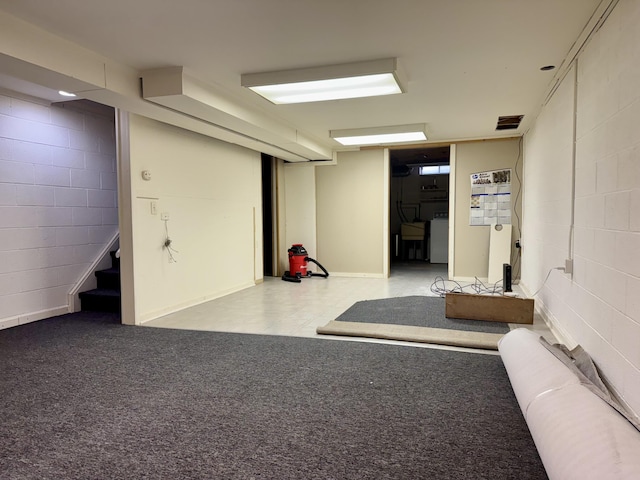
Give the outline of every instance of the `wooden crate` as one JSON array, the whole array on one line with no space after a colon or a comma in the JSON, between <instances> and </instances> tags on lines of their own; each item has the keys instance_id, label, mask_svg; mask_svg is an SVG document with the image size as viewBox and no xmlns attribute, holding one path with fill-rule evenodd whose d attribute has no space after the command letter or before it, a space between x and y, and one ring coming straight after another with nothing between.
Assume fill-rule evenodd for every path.
<instances>
[{"instance_id":1,"label":"wooden crate","mask_svg":"<svg viewBox=\"0 0 640 480\"><path fill-rule=\"evenodd\" d=\"M451 318L479 320L509 323L524 324L533 324L534 306L534 300L505 296L483 295L452 293L446 293L446 303L445 316Z\"/></svg>"}]
</instances>

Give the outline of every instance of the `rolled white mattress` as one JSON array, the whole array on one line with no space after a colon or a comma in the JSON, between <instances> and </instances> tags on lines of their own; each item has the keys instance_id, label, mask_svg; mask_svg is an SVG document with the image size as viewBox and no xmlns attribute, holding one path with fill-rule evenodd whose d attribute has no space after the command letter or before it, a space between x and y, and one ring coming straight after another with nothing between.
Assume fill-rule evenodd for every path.
<instances>
[{"instance_id":1,"label":"rolled white mattress","mask_svg":"<svg viewBox=\"0 0 640 480\"><path fill-rule=\"evenodd\" d=\"M498 347L517 399L550 480L577 480L640 479L640 432L623 416L584 385L579 377L549 351L539 340L539 335L522 328L511 331L502 338Z\"/></svg>"}]
</instances>

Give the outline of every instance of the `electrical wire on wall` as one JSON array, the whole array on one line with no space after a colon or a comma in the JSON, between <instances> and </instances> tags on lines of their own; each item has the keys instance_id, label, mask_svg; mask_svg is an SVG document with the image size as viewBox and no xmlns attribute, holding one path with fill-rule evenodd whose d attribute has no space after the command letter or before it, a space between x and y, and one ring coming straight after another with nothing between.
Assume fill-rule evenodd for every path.
<instances>
[{"instance_id":1,"label":"electrical wire on wall","mask_svg":"<svg viewBox=\"0 0 640 480\"><path fill-rule=\"evenodd\" d=\"M173 254L179 252L172 247L172 241L170 238L168 230L168 220L164 220L165 228L165 240L163 244L163 249L167 249L169 257L169 263L176 263L177 261Z\"/></svg>"},{"instance_id":2,"label":"electrical wire on wall","mask_svg":"<svg viewBox=\"0 0 640 480\"><path fill-rule=\"evenodd\" d=\"M542 284L536 292L531 296L532 298L536 296L543 288L550 276L552 272L552 271L556 270L565 271L565 267L552 267L548 272Z\"/></svg>"},{"instance_id":3,"label":"electrical wire on wall","mask_svg":"<svg viewBox=\"0 0 640 480\"><path fill-rule=\"evenodd\" d=\"M516 279L520 278L521 262L521 245L520 241L522 233L521 232L521 220L518 212L517 205L522 189L522 180L518 173L518 164L523 156L523 137L521 136L519 140L518 149L518 156L514 168L515 175L518 181L518 190L515 197L513 207L517 222L517 237L518 241L515 259L512 260L513 272L513 278Z\"/></svg>"}]
</instances>

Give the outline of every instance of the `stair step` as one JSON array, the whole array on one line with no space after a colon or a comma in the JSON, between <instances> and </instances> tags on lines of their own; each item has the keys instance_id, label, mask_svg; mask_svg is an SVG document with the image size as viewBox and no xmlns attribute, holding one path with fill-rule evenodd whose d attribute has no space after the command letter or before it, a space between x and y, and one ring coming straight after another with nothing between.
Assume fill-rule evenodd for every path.
<instances>
[{"instance_id":1,"label":"stair step","mask_svg":"<svg viewBox=\"0 0 640 480\"><path fill-rule=\"evenodd\" d=\"M110 268L104 270L96 271L95 275L97 279L97 289L103 289L116 290L120 291L120 268Z\"/></svg>"},{"instance_id":2,"label":"stair step","mask_svg":"<svg viewBox=\"0 0 640 480\"><path fill-rule=\"evenodd\" d=\"M116 252L118 251L110 251L110 255L112 263L112 268L116 268L119 269L120 265L120 258L116 258Z\"/></svg>"},{"instance_id":3,"label":"stair step","mask_svg":"<svg viewBox=\"0 0 640 480\"><path fill-rule=\"evenodd\" d=\"M120 313L120 300L121 296L119 290L99 288L80 293L81 305L82 310L111 312Z\"/></svg>"}]
</instances>

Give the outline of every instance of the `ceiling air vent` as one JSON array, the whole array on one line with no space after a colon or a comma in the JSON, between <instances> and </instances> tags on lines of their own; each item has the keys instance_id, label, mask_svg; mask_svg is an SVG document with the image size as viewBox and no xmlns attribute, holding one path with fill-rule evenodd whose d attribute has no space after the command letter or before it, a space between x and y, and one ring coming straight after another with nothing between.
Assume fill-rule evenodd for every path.
<instances>
[{"instance_id":1,"label":"ceiling air vent","mask_svg":"<svg viewBox=\"0 0 640 480\"><path fill-rule=\"evenodd\" d=\"M523 119L524 115L514 115L510 116L500 116L497 123L496 130L504 130L517 129L519 126L522 119Z\"/></svg>"}]
</instances>

